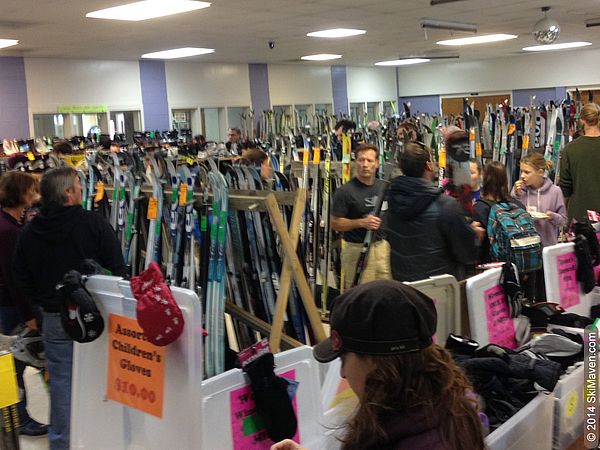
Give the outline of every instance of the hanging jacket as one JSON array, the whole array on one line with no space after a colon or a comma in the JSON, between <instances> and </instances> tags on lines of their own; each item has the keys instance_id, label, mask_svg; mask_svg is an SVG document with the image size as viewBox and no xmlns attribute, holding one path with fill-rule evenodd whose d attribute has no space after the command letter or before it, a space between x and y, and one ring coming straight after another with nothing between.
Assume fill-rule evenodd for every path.
<instances>
[{"instance_id":1,"label":"hanging jacket","mask_svg":"<svg viewBox=\"0 0 600 450\"><path fill-rule=\"evenodd\" d=\"M552 183L548 178L544 178L544 182L541 188L537 189L533 189L524 185L519 196L517 195L514 186L511 192L512 196L520 201L524 204L527 211L531 211L533 207L538 213L545 213L551 210L551 215L550 219L546 219L534 220L534 224L542 238L542 246L547 246L556 245L558 238L559 228L566 223L567 213L561 189Z\"/></svg>"},{"instance_id":2,"label":"hanging jacket","mask_svg":"<svg viewBox=\"0 0 600 450\"><path fill-rule=\"evenodd\" d=\"M475 262L477 256L476 235L456 200L445 195L429 181L420 178L401 176L392 180L388 193L388 211L384 225L385 232L391 247L391 267L394 280L402 281L416 281L436 275L449 274L454 275L459 280L465 277L464 265Z\"/></svg>"}]
</instances>

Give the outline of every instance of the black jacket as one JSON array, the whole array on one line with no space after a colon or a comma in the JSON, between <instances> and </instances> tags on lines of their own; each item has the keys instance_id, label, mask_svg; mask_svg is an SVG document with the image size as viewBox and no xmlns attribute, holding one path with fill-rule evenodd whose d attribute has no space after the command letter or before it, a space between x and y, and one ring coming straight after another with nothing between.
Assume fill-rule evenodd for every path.
<instances>
[{"instance_id":1,"label":"black jacket","mask_svg":"<svg viewBox=\"0 0 600 450\"><path fill-rule=\"evenodd\" d=\"M385 231L391 247L391 266L393 278L400 281L418 281L435 275L450 274L460 280L464 278L464 264L475 262L477 255L476 236L457 201L449 196L443 195L441 191L425 179L402 176L394 178L388 191L388 210Z\"/></svg>"},{"instance_id":2,"label":"black jacket","mask_svg":"<svg viewBox=\"0 0 600 450\"><path fill-rule=\"evenodd\" d=\"M105 219L99 214L84 210L79 206L69 206L65 207L42 208L41 212L24 228L19 238L14 257L14 275L18 288L34 303L38 303L46 312L59 312L61 300L55 285L60 282L67 271L73 269L82 271L81 265L84 259L92 258L115 275L123 276L125 267L119 243L113 230Z\"/></svg>"}]
</instances>

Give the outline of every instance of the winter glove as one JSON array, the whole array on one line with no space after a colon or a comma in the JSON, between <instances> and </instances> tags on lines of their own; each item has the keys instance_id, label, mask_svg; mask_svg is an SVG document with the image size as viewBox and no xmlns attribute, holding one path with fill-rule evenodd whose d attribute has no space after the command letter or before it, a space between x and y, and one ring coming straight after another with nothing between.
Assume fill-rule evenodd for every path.
<instances>
[{"instance_id":1,"label":"winter glove","mask_svg":"<svg viewBox=\"0 0 600 450\"><path fill-rule=\"evenodd\" d=\"M288 384L286 380L274 374L274 358L272 353L266 353L248 364L244 369L250 379L255 401L257 414L263 419L270 439L275 442L295 436L297 428L297 420L287 389Z\"/></svg>"},{"instance_id":2,"label":"winter glove","mask_svg":"<svg viewBox=\"0 0 600 450\"><path fill-rule=\"evenodd\" d=\"M577 261L577 279L582 285L583 290L586 294L592 291L595 285L595 277L591 253L588 239L583 234L577 234L574 242Z\"/></svg>"}]
</instances>

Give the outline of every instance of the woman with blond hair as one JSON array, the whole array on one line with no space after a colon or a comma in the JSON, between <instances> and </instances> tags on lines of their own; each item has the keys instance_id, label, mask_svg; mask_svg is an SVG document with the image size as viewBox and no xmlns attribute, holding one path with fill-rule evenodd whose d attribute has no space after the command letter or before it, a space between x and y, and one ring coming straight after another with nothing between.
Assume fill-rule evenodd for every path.
<instances>
[{"instance_id":1,"label":"woman with blond hair","mask_svg":"<svg viewBox=\"0 0 600 450\"><path fill-rule=\"evenodd\" d=\"M587 219L587 210L600 211L600 129L599 125L600 115L600 107L595 103L588 103L582 108L581 117L584 134L567 145L561 154L559 184L566 200L569 220L574 219L581 221Z\"/></svg>"},{"instance_id":2,"label":"woman with blond hair","mask_svg":"<svg viewBox=\"0 0 600 450\"><path fill-rule=\"evenodd\" d=\"M541 236L543 246L555 245L558 239L559 229L566 223L566 210L562 193L559 187L554 185L545 175L546 171L551 169L552 161L546 161L540 153L531 153L520 160L520 178L515 184L510 195L522 202L533 217L535 226Z\"/></svg>"}]
</instances>

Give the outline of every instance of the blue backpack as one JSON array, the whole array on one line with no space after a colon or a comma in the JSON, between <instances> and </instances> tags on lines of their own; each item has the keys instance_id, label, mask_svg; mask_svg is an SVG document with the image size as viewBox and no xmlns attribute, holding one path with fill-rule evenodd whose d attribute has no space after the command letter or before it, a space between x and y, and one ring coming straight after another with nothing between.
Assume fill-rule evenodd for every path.
<instances>
[{"instance_id":1,"label":"blue backpack","mask_svg":"<svg viewBox=\"0 0 600 450\"><path fill-rule=\"evenodd\" d=\"M490 243L490 255L493 261L509 261L515 264L519 273L525 273L539 270L542 266L542 252L541 237L534 225L531 215L526 211L513 203L507 202L499 202L491 206L487 227L487 233Z\"/></svg>"}]
</instances>

